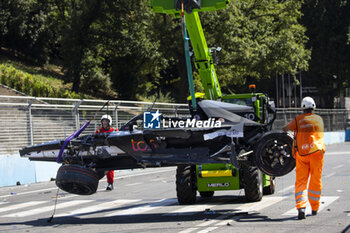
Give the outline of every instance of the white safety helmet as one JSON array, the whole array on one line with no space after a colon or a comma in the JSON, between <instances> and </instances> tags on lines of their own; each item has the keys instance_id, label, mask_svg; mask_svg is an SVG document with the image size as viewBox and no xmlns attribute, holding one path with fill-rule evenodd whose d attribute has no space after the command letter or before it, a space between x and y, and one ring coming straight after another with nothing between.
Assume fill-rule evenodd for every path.
<instances>
[{"instance_id":1,"label":"white safety helmet","mask_svg":"<svg viewBox=\"0 0 350 233\"><path fill-rule=\"evenodd\" d=\"M101 122L102 124L102 120L107 119L108 120L110 125L111 125L112 121L112 120L111 116L106 114L107 115L103 115L101 118Z\"/></svg>"},{"instance_id":2,"label":"white safety helmet","mask_svg":"<svg viewBox=\"0 0 350 233\"><path fill-rule=\"evenodd\" d=\"M305 97L305 99L304 97L301 104L301 108L304 109L315 109L316 107L315 100L314 102L313 98L309 97Z\"/></svg>"}]
</instances>

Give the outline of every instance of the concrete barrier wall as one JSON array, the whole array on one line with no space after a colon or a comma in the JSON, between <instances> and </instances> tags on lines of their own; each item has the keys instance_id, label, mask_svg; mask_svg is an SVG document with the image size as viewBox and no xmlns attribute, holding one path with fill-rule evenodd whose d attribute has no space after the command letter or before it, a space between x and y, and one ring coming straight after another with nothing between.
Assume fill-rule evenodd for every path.
<instances>
[{"instance_id":1,"label":"concrete barrier wall","mask_svg":"<svg viewBox=\"0 0 350 233\"><path fill-rule=\"evenodd\" d=\"M52 178L55 178L57 171L60 166L61 165L53 162L32 162L28 160L30 159L20 157L19 154L14 154L12 155L4 155L0 156L0 187L5 186L11 186L15 185L18 181L22 184L26 184L39 182L48 181ZM325 141L327 145L344 142L346 137L350 132L340 131L335 132L325 132Z\"/></svg>"},{"instance_id":2,"label":"concrete barrier wall","mask_svg":"<svg viewBox=\"0 0 350 233\"><path fill-rule=\"evenodd\" d=\"M26 184L39 182L48 181L52 178L55 178L57 171L60 166L61 165L56 163L50 162L36 162L30 161L26 158L21 158L19 154L14 154L6 156L2 155L0 157L0 187L7 186L11 186L16 185L17 182L20 182L20 184Z\"/></svg>"},{"instance_id":3,"label":"concrete barrier wall","mask_svg":"<svg viewBox=\"0 0 350 233\"><path fill-rule=\"evenodd\" d=\"M338 143L345 142L346 131L337 131L335 132L326 132L324 133L324 137L326 145Z\"/></svg>"},{"instance_id":4,"label":"concrete barrier wall","mask_svg":"<svg viewBox=\"0 0 350 233\"><path fill-rule=\"evenodd\" d=\"M36 182L39 182L48 181L52 178L56 178L57 170L62 165L57 163L51 162L40 162L36 161L35 164L35 168Z\"/></svg>"},{"instance_id":5,"label":"concrete barrier wall","mask_svg":"<svg viewBox=\"0 0 350 233\"><path fill-rule=\"evenodd\" d=\"M0 158L0 186L9 186L16 185L17 180L18 181L22 184L32 183L36 182L36 169L35 164L34 162L30 162L28 159L22 158L18 154L15 154L11 155L1 155Z\"/></svg>"}]
</instances>

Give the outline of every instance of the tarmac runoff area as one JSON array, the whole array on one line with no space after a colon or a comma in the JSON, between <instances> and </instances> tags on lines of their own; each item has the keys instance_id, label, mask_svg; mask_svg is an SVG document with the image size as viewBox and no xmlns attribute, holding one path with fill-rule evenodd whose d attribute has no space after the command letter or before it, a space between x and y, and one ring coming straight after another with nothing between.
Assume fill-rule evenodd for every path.
<instances>
[{"instance_id":1,"label":"tarmac runoff area","mask_svg":"<svg viewBox=\"0 0 350 233\"><path fill-rule=\"evenodd\" d=\"M310 206L306 211L308 219L300 221L296 219L296 214L294 196L294 172L276 179L276 192L272 195L264 196L261 202L247 203L243 191L236 191L216 192L214 198L202 198L198 195L196 205L178 205L176 197L175 184L175 168L139 169L116 172L115 177L115 190L110 192L105 191L106 179L101 180L97 194L89 196L78 196L59 191L57 197L56 213L51 223L46 222L53 212L57 191L54 182L43 182L35 184L7 187L0 188L0 232L71 232L75 231L94 232L180 232L184 233L195 232L300 232L350 232L350 182L350 142L327 146L323 176L323 187L320 210L317 216L311 216Z\"/></svg>"}]
</instances>

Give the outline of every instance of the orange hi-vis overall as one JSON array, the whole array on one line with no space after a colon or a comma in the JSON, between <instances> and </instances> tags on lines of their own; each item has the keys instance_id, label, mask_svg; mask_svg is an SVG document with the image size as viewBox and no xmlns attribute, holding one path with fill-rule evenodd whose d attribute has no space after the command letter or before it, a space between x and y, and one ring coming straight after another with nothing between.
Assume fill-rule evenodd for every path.
<instances>
[{"instance_id":1,"label":"orange hi-vis overall","mask_svg":"<svg viewBox=\"0 0 350 233\"><path fill-rule=\"evenodd\" d=\"M306 208L307 201L306 194L308 194L308 199L310 203L312 210L316 211L319 209L322 187L322 183L321 179L324 160L323 157L325 151L324 134L324 126L322 118L315 114L307 113L298 116L289 123L288 126L296 135L296 139L294 147L294 150L296 162L296 172L295 193L296 207L297 209ZM310 176L310 180L308 188L306 187Z\"/></svg>"}]
</instances>

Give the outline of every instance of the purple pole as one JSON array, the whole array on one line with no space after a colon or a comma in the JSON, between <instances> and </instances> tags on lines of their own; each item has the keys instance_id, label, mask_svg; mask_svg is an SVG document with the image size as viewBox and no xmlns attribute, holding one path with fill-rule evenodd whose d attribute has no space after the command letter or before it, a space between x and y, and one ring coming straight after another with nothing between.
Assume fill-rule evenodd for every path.
<instances>
[{"instance_id":1,"label":"purple pole","mask_svg":"<svg viewBox=\"0 0 350 233\"><path fill-rule=\"evenodd\" d=\"M78 137L85 129L90 123L92 121L87 121L79 130L75 132L70 136L66 139L62 146L60 150L56 161L57 163L61 163L62 161L62 155L65 148L72 138Z\"/></svg>"}]
</instances>

